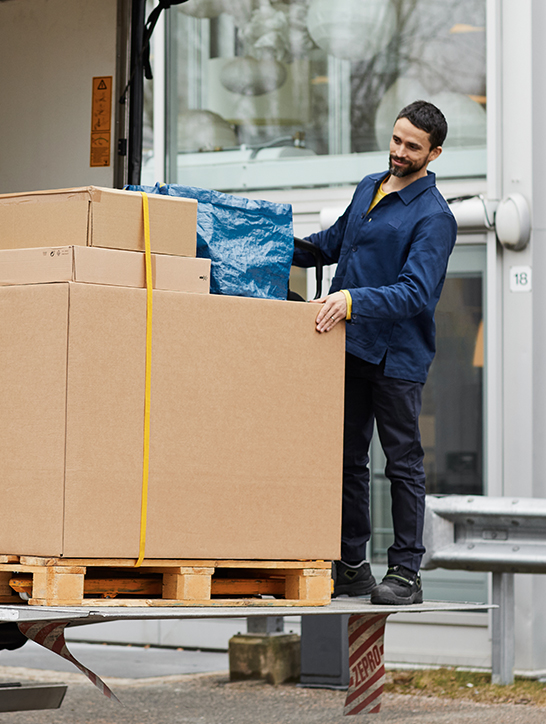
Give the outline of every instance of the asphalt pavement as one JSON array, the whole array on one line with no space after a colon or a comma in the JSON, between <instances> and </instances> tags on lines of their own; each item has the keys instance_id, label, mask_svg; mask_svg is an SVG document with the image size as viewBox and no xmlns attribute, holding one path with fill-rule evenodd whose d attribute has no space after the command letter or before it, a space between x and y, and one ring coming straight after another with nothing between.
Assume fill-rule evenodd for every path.
<instances>
[{"instance_id":1,"label":"asphalt pavement","mask_svg":"<svg viewBox=\"0 0 546 724\"><path fill-rule=\"evenodd\" d=\"M67 696L58 710L0 713L0 722L23 724L338 724L349 721L343 714L345 692L325 689L310 689L287 684L275 687L260 681L229 682L227 654L154 648L69 643L72 653L83 663L102 677L120 699L121 704L106 699L74 666L29 641L21 650L0 652L0 681L39 682L63 682L68 684ZM356 721L399 724L542 724L546 721L546 709L527 705L488 705L426 697L384 695L381 714L355 716Z\"/></svg>"}]
</instances>

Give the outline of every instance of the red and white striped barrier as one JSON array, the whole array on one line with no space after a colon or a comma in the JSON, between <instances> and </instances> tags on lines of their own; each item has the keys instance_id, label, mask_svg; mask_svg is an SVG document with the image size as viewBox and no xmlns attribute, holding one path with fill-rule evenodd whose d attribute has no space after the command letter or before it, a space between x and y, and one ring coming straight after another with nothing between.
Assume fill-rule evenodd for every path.
<instances>
[{"instance_id":1,"label":"red and white striped barrier","mask_svg":"<svg viewBox=\"0 0 546 724\"><path fill-rule=\"evenodd\" d=\"M349 655L350 681L344 708L344 715L379 713L380 709L385 677L384 656L384 631L388 614L368 615L355 614L350 616L348 629L349 635Z\"/></svg>"},{"instance_id":2,"label":"red and white striped barrier","mask_svg":"<svg viewBox=\"0 0 546 724\"><path fill-rule=\"evenodd\" d=\"M385 677L384 656L384 631L388 614L356 614L350 616L348 629L349 637L349 653L350 681L344 709L344 715L379 713ZM103 694L119 703L119 699L97 675L78 661L68 650L63 632L70 621L55 621L53 622L19 622L18 626L22 633L30 639L61 656L75 665Z\"/></svg>"},{"instance_id":3,"label":"red and white striped barrier","mask_svg":"<svg viewBox=\"0 0 546 724\"><path fill-rule=\"evenodd\" d=\"M104 682L97 675L74 658L68 650L64 636L64 630L69 622L67 621L55 621L53 622L19 622L18 626L21 632L30 639L59 655L74 664L81 672L85 674L94 685L106 696L120 703L119 700Z\"/></svg>"}]
</instances>

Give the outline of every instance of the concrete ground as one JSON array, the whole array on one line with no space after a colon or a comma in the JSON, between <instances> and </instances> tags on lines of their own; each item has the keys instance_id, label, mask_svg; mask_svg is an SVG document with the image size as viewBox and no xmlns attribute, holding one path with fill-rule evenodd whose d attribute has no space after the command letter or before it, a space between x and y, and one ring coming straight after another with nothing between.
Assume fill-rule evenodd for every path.
<instances>
[{"instance_id":1,"label":"concrete ground","mask_svg":"<svg viewBox=\"0 0 546 724\"><path fill-rule=\"evenodd\" d=\"M68 684L68 691L60 710L0 713L0 723L13 724L340 724L349 720L342 715L345 692L322 689L305 689L292 684L275 687L256 681L229 683L227 654L148 648L72 643L68 646L77 658L105 679L121 701L121 705L107 699L81 674L67 662L31 642L15 652L0 651L0 681L29 681L62 682ZM487 705L421 697L384 695L381 714L356 717L356 720L395 724L545 724L546 709L523 705Z\"/></svg>"}]
</instances>

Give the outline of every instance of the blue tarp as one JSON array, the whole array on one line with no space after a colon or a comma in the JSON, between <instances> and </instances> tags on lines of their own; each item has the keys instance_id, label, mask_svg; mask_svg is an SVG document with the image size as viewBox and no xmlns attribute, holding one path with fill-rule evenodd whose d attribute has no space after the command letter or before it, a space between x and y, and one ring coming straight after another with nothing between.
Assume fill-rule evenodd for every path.
<instances>
[{"instance_id":1,"label":"blue tarp","mask_svg":"<svg viewBox=\"0 0 546 724\"><path fill-rule=\"evenodd\" d=\"M211 259L211 293L277 299L287 299L288 282L294 247L294 242L291 206L262 200L249 199L210 190L186 186L161 184L157 183L154 187L129 185L128 190L196 199L198 203L197 220L197 257Z\"/></svg>"}]
</instances>

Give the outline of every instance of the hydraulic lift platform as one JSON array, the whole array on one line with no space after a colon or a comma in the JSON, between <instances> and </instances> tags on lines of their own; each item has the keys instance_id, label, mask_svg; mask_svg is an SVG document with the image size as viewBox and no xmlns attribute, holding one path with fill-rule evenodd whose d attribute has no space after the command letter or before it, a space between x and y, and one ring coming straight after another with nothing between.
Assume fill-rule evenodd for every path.
<instances>
[{"instance_id":1,"label":"hydraulic lift platform","mask_svg":"<svg viewBox=\"0 0 546 724\"><path fill-rule=\"evenodd\" d=\"M323 606L275 606L273 599L263 606L133 607L57 607L18 605L0 605L0 623L15 623L26 636L70 661L81 670L104 695L117 700L115 695L100 678L75 659L68 650L64 637L65 628L98 623L127 620L206 619L277 616L349 615L349 655L350 681L344 710L345 714L379 713L385 675L383 637L387 617L399 613L470 612L491 610L492 605L486 604L427 601L423 603L404 606L372 605L367 598L338 598Z\"/></svg>"},{"instance_id":2,"label":"hydraulic lift platform","mask_svg":"<svg viewBox=\"0 0 546 724\"><path fill-rule=\"evenodd\" d=\"M329 604L322 606L278 606L270 605L262 607L221 606L123 607L57 607L18 605L0 605L0 622L25 622L68 621L70 626L75 626L108 621L133 620L234 618L260 616L287 616L336 614L367 615L389 615L399 613L415 613L481 611L489 610L494 607L490 604L432 601L404 606L372 605L368 598L335 598Z\"/></svg>"}]
</instances>

